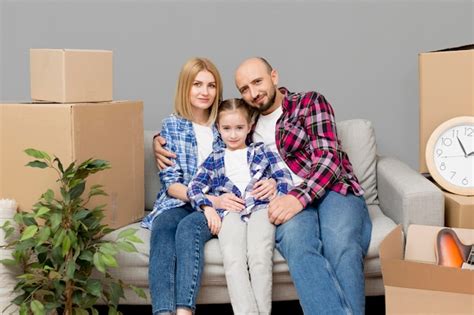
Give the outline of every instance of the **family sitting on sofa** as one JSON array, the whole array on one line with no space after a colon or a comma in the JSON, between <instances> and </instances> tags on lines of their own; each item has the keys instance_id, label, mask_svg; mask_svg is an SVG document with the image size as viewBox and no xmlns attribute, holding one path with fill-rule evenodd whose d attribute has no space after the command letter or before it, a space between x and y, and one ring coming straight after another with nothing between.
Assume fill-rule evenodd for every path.
<instances>
[{"instance_id":1,"label":"family sitting on sofa","mask_svg":"<svg viewBox=\"0 0 474 315\"><path fill-rule=\"evenodd\" d=\"M372 226L361 187L337 136L334 111L324 96L316 92L294 93L278 85L278 73L263 57L246 59L236 70L235 83L243 99L222 100L222 82L217 68L206 58L192 58L181 69L177 85L174 113L164 119L161 132L154 142L162 186L151 213L143 220L142 226L151 229L149 275L153 314L192 314L195 309L204 263L204 244L216 235L220 244L230 299L235 314L270 314L272 296L272 255L275 246L286 260L304 313L364 314L365 295L363 262L370 242Z\"/></svg>"}]
</instances>

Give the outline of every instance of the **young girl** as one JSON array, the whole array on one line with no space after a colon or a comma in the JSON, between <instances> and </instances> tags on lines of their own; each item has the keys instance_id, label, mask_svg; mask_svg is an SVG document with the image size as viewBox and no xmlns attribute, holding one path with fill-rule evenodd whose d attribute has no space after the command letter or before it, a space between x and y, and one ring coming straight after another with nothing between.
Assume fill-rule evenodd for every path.
<instances>
[{"instance_id":1,"label":"young girl","mask_svg":"<svg viewBox=\"0 0 474 315\"><path fill-rule=\"evenodd\" d=\"M291 176L277 154L269 150L261 142L246 146L246 139L252 127L252 110L240 99L231 99L222 102L219 106L217 120L218 129L227 148L214 151L204 162L188 186L188 196L194 208L204 212L211 232L217 233L223 257L227 285L233 309L235 314L270 314L272 293L272 264L275 227L268 220L267 205L275 191L257 198L251 194L255 184L266 178L273 178L277 185L277 193L287 194L291 184ZM217 196L228 193L232 193L245 200L245 209L239 212L234 212L214 205L205 193Z\"/></svg>"},{"instance_id":2,"label":"young girl","mask_svg":"<svg viewBox=\"0 0 474 315\"><path fill-rule=\"evenodd\" d=\"M166 139L166 148L176 154L173 165L163 169L159 172L162 187L155 202L153 210L142 222L142 226L151 229L149 273L150 290L153 314L192 314L195 308L195 302L199 291L200 279L204 263L202 258L204 245L212 236L210 229L198 229L199 224L203 225L207 223L204 214L192 210L187 197L187 185L196 172L198 166L212 150L224 146L213 123L217 114L217 106L222 97L222 84L218 70L209 60L202 58L192 58L181 69L178 81L175 99L175 113L164 119L160 135Z\"/></svg>"}]
</instances>

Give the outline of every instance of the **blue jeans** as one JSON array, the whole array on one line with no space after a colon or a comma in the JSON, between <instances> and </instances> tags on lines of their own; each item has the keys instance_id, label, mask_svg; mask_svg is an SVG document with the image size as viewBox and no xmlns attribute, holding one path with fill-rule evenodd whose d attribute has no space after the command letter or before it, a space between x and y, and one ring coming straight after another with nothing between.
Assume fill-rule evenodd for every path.
<instances>
[{"instance_id":1,"label":"blue jeans","mask_svg":"<svg viewBox=\"0 0 474 315\"><path fill-rule=\"evenodd\" d=\"M177 307L187 308L194 311L196 298L199 290L201 276L204 264L204 245L212 236L207 226L207 222L203 213L193 211L190 206L186 206L168 210L157 216L153 223L150 242L149 279L153 315L168 312L175 312Z\"/></svg>"},{"instance_id":2,"label":"blue jeans","mask_svg":"<svg viewBox=\"0 0 474 315\"><path fill-rule=\"evenodd\" d=\"M362 197L357 197L350 193L346 196L329 190L322 199L304 209L290 220L276 228L276 247L287 261L290 273L296 288L303 310L305 314L364 314L365 300L365 279L363 271L363 261L368 249L371 233L371 223L365 201Z\"/></svg>"}]
</instances>

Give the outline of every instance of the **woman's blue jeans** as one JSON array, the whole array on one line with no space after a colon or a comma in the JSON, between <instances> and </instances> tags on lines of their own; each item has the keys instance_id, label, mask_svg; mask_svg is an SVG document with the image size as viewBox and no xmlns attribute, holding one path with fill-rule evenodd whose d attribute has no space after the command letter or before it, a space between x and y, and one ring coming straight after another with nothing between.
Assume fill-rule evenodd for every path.
<instances>
[{"instance_id":1,"label":"woman's blue jeans","mask_svg":"<svg viewBox=\"0 0 474 315\"><path fill-rule=\"evenodd\" d=\"M276 228L276 247L287 261L290 273L296 288L304 314L364 314L365 300L365 281L363 263L370 242L372 226L364 198L355 196L350 193L346 196L329 190L322 199L304 209L290 220Z\"/></svg>"},{"instance_id":2,"label":"woman's blue jeans","mask_svg":"<svg viewBox=\"0 0 474 315\"><path fill-rule=\"evenodd\" d=\"M207 225L206 219L203 213L194 211L190 206L185 206L168 210L156 217L153 223L150 242L149 280L153 314L157 314L169 312L175 312L177 308L187 308L194 311L201 280L201 276L204 264L204 245L212 236Z\"/></svg>"}]
</instances>

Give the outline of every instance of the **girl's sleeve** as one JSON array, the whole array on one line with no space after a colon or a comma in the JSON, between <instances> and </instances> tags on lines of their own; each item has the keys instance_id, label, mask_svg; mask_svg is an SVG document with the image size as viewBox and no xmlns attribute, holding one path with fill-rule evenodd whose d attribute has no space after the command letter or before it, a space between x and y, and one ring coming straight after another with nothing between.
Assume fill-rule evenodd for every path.
<instances>
[{"instance_id":1,"label":"girl's sleeve","mask_svg":"<svg viewBox=\"0 0 474 315\"><path fill-rule=\"evenodd\" d=\"M280 157L277 153L264 146L262 148L265 155L269 162L268 166L270 169L270 174L271 178L275 179L277 183L277 191L278 195L287 194L292 187L293 183L291 175L287 168L286 164Z\"/></svg>"}]
</instances>

